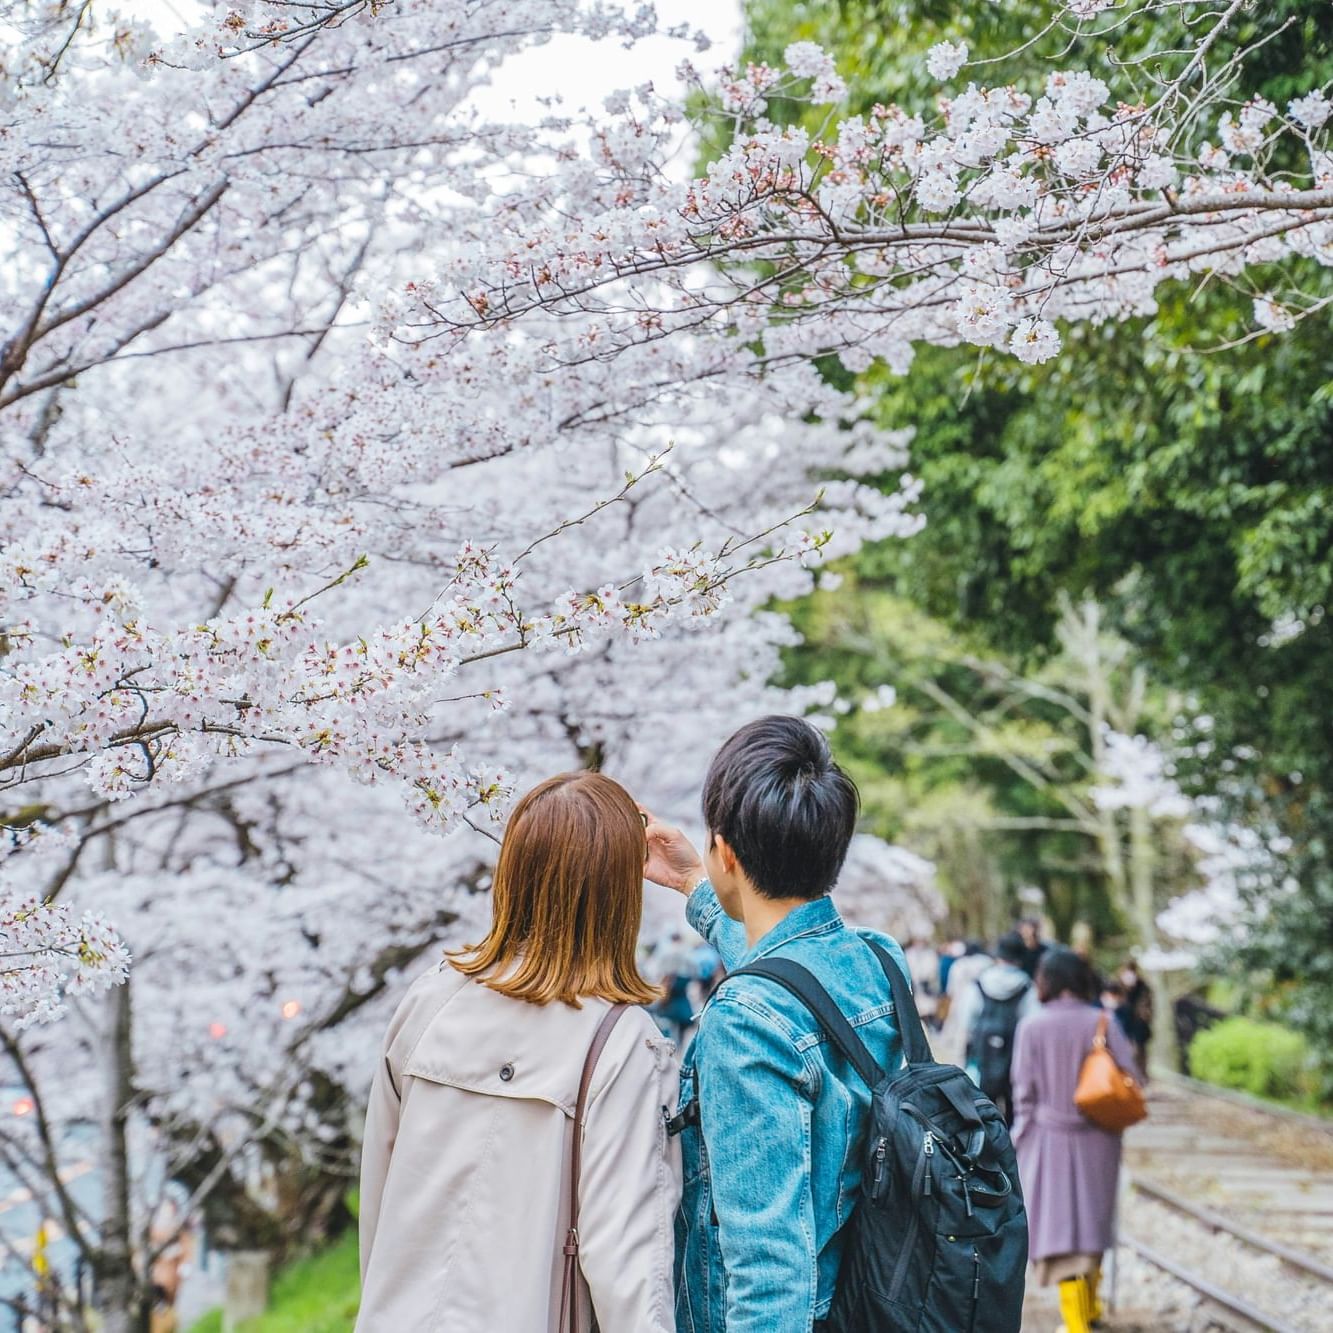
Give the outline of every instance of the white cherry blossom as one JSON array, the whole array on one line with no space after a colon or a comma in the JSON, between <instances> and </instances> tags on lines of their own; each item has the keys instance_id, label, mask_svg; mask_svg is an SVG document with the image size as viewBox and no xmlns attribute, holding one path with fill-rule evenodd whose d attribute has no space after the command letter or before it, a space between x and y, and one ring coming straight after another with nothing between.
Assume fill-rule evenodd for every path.
<instances>
[{"instance_id":1,"label":"white cherry blossom","mask_svg":"<svg viewBox=\"0 0 1333 1333\"><path fill-rule=\"evenodd\" d=\"M954 78L967 62L969 53L966 42L957 43L945 41L934 45L927 54L926 67L932 77L945 83Z\"/></svg>"}]
</instances>

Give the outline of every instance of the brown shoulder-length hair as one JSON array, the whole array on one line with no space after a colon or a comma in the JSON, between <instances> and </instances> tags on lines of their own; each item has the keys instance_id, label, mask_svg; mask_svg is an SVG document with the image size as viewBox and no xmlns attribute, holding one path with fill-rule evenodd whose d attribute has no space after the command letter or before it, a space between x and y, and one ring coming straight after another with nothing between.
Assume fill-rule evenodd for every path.
<instances>
[{"instance_id":1,"label":"brown shoulder-length hair","mask_svg":"<svg viewBox=\"0 0 1333 1333\"><path fill-rule=\"evenodd\" d=\"M522 796L510 817L494 874L492 925L483 942L448 956L453 967L496 991L537 1005L559 1001L578 1007L580 995L641 1005L659 997L659 992L642 979L636 963L636 945L642 915L643 873L647 850L643 819L629 794L612 779L595 772L572 772L549 778Z\"/></svg>"}]
</instances>

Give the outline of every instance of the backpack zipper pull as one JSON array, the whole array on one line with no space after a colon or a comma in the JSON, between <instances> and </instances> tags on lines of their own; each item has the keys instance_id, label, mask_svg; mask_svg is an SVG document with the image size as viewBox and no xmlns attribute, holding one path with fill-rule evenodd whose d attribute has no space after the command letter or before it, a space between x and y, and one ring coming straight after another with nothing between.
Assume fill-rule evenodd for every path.
<instances>
[{"instance_id":1,"label":"backpack zipper pull","mask_svg":"<svg viewBox=\"0 0 1333 1333\"><path fill-rule=\"evenodd\" d=\"M874 1160L875 1164L871 1190L872 1198L878 1199L883 1178L886 1155L887 1143L886 1139L881 1137L877 1142L874 1153Z\"/></svg>"},{"instance_id":2,"label":"backpack zipper pull","mask_svg":"<svg viewBox=\"0 0 1333 1333\"><path fill-rule=\"evenodd\" d=\"M933 1172L929 1160L934 1154L934 1137L932 1132L927 1129L923 1142L923 1151L927 1160L925 1169L923 1193L926 1196L931 1196L933 1191Z\"/></svg>"}]
</instances>

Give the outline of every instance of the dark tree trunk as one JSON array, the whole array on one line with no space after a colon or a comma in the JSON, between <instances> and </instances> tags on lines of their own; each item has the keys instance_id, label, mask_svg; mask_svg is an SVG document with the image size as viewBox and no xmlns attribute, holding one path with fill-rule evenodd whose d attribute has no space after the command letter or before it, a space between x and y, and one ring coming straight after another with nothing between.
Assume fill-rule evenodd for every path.
<instances>
[{"instance_id":1,"label":"dark tree trunk","mask_svg":"<svg viewBox=\"0 0 1333 1333\"><path fill-rule=\"evenodd\" d=\"M100 1243L94 1259L95 1301L106 1333L147 1333L149 1320L149 1296L144 1278L135 1270L128 1144L128 1121L133 1100L132 1031L132 989L128 982L110 993L111 1020L106 1049L106 1077L102 1167L104 1204Z\"/></svg>"}]
</instances>

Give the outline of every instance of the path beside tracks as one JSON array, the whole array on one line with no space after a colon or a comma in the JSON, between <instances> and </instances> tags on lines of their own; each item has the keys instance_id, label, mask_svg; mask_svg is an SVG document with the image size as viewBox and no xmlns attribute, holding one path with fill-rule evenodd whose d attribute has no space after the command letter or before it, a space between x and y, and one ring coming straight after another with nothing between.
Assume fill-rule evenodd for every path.
<instances>
[{"instance_id":1,"label":"path beside tracks","mask_svg":"<svg viewBox=\"0 0 1333 1333\"><path fill-rule=\"evenodd\" d=\"M1126 1135L1126 1187L1122 1196L1118 1271L1113 1278L1117 1308L1105 1327L1118 1333L1200 1333L1206 1330L1279 1333L1326 1333L1333 1328L1333 1123L1272 1107L1164 1074L1151 1084L1149 1119ZM1033 1292L1024 1332L1051 1333L1061 1325L1050 1293Z\"/></svg>"}]
</instances>

